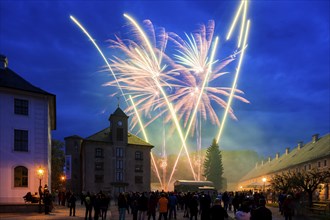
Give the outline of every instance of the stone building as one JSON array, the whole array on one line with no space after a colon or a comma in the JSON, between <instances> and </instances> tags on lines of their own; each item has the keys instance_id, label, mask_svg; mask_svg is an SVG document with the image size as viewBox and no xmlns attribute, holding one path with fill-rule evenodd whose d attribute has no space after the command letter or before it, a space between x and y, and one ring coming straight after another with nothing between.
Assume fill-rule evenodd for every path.
<instances>
[{"instance_id":1,"label":"stone building","mask_svg":"<svg viewBox=\"0 0 330 220\"><path fill-rule=\"evenodd\" d=\"M110 193L115 196L120 192L129 191L150 191L151 167L151 161L150 154L153 146L134 135L128 132L128 116L118 107L114 113L109 116L110 126L86 138L82 138L78 136L65 137L66 149L66 155L68 159L67 165L70 165L71 175L67 182L67 187L77 193L82 192L97 192L101 190L105 192Z\"/></svg>"},{"instance_id":2,"label":"stone building","mask_svg":"<svg viewBox=\"0 0 330 220\"><path fill-rule=\"evenodd\" d=\"M280 174L287 171L295 172L312 170L313 169L326 170L330 170L330 133L320 138L318 134L314 134L312 138L311 142L305 144L302 142L298 142L297 146L290 152L290 148L286 148L285 153L281 156L278 152L275 157L276 158L271 159L270 157L265 161L261 161L261 163L257 163L254 169L253 169L243 177L240 179L239 184L240 188L245 189L261 189L268 188L269 182L274 174ZM322 184L323 189L320 193L320 200L330 200L330 188L329 184Z\"/></svg>"},{"instance_id":3,"label":"stone building","mask_svg":"<svg viewBox=\"0 0 330 220\"><path fill-rule=\"evenodd\" d=\"M39 183L51 185L51 131L56 129L56 96L45 91L33 85L24 79L8 67L8 61L6 57L0 55L0 154L0 203L23 202L23 196L28 192L34 193L38 191ZM39 169L43 170L42 175L37 174Z\"/></svg>"}]
</instances>

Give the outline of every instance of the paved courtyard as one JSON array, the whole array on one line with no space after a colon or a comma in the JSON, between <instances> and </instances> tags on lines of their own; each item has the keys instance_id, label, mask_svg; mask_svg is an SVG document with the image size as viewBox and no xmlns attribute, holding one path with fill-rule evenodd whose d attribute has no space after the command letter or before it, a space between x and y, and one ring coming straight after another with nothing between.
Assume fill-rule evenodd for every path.
<instances>
[{"instance_id":1,"label":"paved courtyard","mask_svg":"<svg viewBox=\"0 0 330 220\"><path fill-rule=\"evenodd\" d=\"M78 219L84 219L85 207L78 203L76 210L76 217L69 216L69 208L62 206L55 205L55 209L48 215L37 213L0 213L0 219L3 220L46 220L50 219L55 220L55 219L60 220L69 219L67 220L73 219L71 220ZM329 219L329 215L326 216L322 215L315 215L313 216L297 216L292 219L297 220L324 220ZM107 220L119 220L117 206L112 205L108 213ZM277 208L269 207L273 214L273 220L282 220L285 218L280 215ZM188 218L183 218L183 211L179 210L177 213L177 220L188 220ZM233 211L229 211L230 219L235 219ZM126 217L127 220L132 220L132 214L127 214ZM157 214L156 219L159 218ZM147 218L144 219L147 220Z\"/></svg>"}]
</instances>

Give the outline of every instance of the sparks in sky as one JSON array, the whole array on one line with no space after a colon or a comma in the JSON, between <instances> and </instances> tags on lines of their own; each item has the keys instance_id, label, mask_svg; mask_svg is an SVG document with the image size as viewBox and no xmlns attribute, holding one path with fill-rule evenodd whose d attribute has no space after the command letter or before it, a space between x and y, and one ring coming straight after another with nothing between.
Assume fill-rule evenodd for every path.
<instances>
[{"instance_id":1,"label":"sparks in sky","mask_svg":"<svg viewBox=\"0 0 330 220\"><path fill-rule=\"evenodd\" d=\"M174 33L169 34L171 42L172 40L177 48L177 54L174 55L176 61L179 65L176 66L176 71L180 72L181 82L183 84L176 86L175 93L170 96L171 101L175 103L175 107L179 119L182 119L185 128L190 120L196 122L196 117L192 116L193 111L196 107L204 120L210 119L213 124L220 125L220 122L212 103L217 104L223 108L226 108L227 102L220 97L223 96L228 97L232 88L214 86L220 82L214 82L220 77L228 72L223 72L223 68L235 59L237 53L233 54L221 61L216 60L214 61L210 59L211 55L211 46L213 39L215 24L214 20L210 20L207 25L201 25L199 30L198 30L191 35L186 35L187 40L183 40L180 36ZM235 94L234 97L243 102L250 103L244 98ZM234 120L236 118L232 109L230 108L229 114ZM241 90L236 89L235 93L244 94ZM194 122L190 131L194 134ZM199 95L201 95L201 100L198 101Z\"/></svg>"},{"instance_id":2,"label":"sparks in sky","mask_svg":"<svg viewBox=\"0 0 330 220\"><path fill-rule=\"evenodd\" d=\"M128 106L125 111L132 117L131 129L139 125L147 141L145 129L162 115L163 123L172 125L171 130L176 130L181 140L178 146L179 150L178 159L183 149L185 150L194 179L200 179L200 173L196 176L189 154L188 149L185 142L189 133L194 134L195 127L201 129L201 120L209 121L217 126L222 125L218 136L220 136L228 113L234 119L237 119L230 105L233 98L249 104L249 101L241 96L243 92L236 88L238 74L241 64L244 51L246 47L246 37L242 48L238 43L239 52L235 52L226 58L221 60L215 58L215 52L218 46L218 37L213 39L215 23L212 19L205 25L201 25L199 29L192 34L185 34L185 39L172 32L166 32L164 28L155 28L150 20L145 20L142 27L129 15L123 14L129 21L131 31L127 38L116 37L108 41L111 48L115 50L115 55L110 58L111 63L108 67L116 80L103 84L107 86L118 86L125 100L130 99L133 104ZM236 73L234 82L231 88L219 86L219 77L227 73L222 70L240 54L239 64ZM231 29L232 30L244 4L242 28L245 22L247 2L243 0ZM220 123L215 107L215 104L225 109L224 117ZM164 141L162 168L166 170L166 145ZM176 49L174 54L168 54L167 48L168 42L172 43ZM168 181L169 185L173 175L177 162L176 161ZM161 185L166 188L165 174ZM197 131L195 136L200 136L202 131ZM241 28L240 37L246 29ZM159 180L160 178L157 167L155 166ZM199 144L202 137L197 137ZM228 101L224 101L224 97L228 97ZM157 164L152 157L154 166ZM141 116L145 117L142 123ZM163 125L163 129L168 128Z\"/></svg>"}]
</instances>

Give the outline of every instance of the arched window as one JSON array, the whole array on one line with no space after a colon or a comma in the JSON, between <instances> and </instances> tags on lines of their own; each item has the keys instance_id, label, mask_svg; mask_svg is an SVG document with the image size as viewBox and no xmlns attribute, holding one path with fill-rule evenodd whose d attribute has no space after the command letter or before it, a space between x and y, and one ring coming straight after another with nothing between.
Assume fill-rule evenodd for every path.
<instances>
[{"instance_id":1,"label":"arched window","mask_svg":"<svg viewBox=\"0 0 330 220\"><path fill-rule=\"evenodd\" d=\"M22 166L18 166L14 168L14 187L28 187L28 169L26 167Z\"/></svg>"}]
</instances>

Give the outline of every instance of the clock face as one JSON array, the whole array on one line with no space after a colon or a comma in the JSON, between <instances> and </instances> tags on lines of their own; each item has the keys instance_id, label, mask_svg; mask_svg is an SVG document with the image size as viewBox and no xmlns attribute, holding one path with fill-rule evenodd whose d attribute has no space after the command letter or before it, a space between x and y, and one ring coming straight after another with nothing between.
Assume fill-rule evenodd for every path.
<instances>
[{"instance_id":1,"label":"clock face","mask_svg":"<svg viewBox=\"0 0 330 220\"><path fill-rule=\"evenodd\" d=\"M122 121L119 121L117 122L118 126L122 126Z\"/></svg>"}]
</instances>

